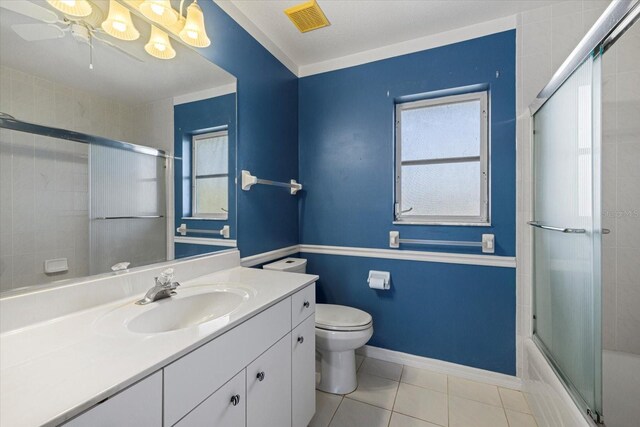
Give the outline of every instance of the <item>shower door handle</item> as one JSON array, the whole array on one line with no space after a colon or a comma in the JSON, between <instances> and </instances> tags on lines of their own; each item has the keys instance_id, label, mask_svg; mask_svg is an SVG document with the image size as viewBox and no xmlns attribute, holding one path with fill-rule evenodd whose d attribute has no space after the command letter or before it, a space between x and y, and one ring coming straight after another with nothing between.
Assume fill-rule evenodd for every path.
<instances>
[{"instance_id":1,"label":"shower door handle","mask_svg":"<svg viewBox=\"0 0 640 427\"><path fill-rule=\"evenodd\" d=\"M586 233L586 229L567 228L550 226L541 224L536 221L528 221L527 224L532 226L535 227L543 229L552 231L556 231L564 233L578 234L582 234Z\"/></svg>"}]
</instances>

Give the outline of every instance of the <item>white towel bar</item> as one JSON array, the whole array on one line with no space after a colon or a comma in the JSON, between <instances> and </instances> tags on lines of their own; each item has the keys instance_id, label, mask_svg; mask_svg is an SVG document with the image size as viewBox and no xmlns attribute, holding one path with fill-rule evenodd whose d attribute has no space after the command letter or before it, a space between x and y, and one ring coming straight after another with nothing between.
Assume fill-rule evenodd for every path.
<instances>
[{"instance_id":1,"label":"white towel bar","mask_svg":"<svg viewBox=\"0 0 640 427\"><path fill-rule=\"evenodd\" d=\"M294 195L302 189L302 184L296 182L296 180L292 180L288 183L281 182L262 179L257 178L256 176L252 176L249 171L242 170L241 176L242 180L242 184L241 186L242 190L246 191L250 190L251 186L257 184L269 185L274 186L288 188L290 189L290 194Z\"/></svg>"},{"instance_id":2,"label":"white towel bar","mask_svg":"<svg viewBox=\"0 0 640 427\"><path fill-rule=\"evenodd\" d=\"M229 225L225 225L222 229L218 230L194 229L188 229L186 224L182 223L176 230L180 235L184 236L188 233L214 234L223 236L223 238L228 239L230 236L230 229Z\"/></svg>"},{"instance_id":3,"label":"white towel bar","mask_svg":"<svg viewBox=\"0 0 640 427\"><path fill-rule=\"evenodd\" d=\"M442 246L454 246L477 247L482 248L482 253L495 253L495 236L492 234L482 234L482 241L461 241L439 240L407 239L401 239L399 231L390 231L389 236L389 246L392 248L399 248L401 244L427 245Z\"/></svg>"}]
</instances>

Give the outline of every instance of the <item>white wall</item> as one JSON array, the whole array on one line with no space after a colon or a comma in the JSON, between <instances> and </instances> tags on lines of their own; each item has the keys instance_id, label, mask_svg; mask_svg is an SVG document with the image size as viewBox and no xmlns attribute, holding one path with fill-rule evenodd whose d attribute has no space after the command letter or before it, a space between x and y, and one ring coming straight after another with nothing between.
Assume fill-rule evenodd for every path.
<instances>
[{"instance_id":1,"label":"white wall","mask_svg":"<svg viewBox=\"0 0 640 427\"><path fill-rule=\"evenodd\" d=\"M603 236L603 345L605 349L625 352L640 355L640 69L640 24L636 23L603 57L603 172L602 177L603 227L611 230L610 234Z\"/></svg>"}]
</instances>

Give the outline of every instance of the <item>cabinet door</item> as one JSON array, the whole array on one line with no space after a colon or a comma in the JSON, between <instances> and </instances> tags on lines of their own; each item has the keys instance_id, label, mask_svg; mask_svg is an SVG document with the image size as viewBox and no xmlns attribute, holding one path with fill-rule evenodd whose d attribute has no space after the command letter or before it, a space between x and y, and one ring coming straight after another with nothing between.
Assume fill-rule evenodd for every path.
<instances>
[{"instance_id":1,"label":"cabinet door","mask_svg":"<svg viewBox=\"0 0 640 427\"><path fill-rule=\"evenodd\" d=\"M246 402L245 383L246 379L245 370L243 370L198 406L175 425L177 427L245 427L245 414Z\"/></svg>"},{"instance_id":2,"label":"cabinet door","mask_svg":"<svg viewBox=\"0 0 640 427\"><path fill-rule=\"evenodd\" d=\"M292 331L292 427L298 427L307 426L315 412L315 316L310 316Z\"/></svg>"},{"instance_id":3,"label":"cabinet door","mask_svg":"<svg viewBox=\"0 0 640 427\"><path fill-rule=\"evenodd\" d=\"M291 426L291 333L287 335L270 348L247 367L247 427L286 427Z\"/></svg>"},{"instance_id":4,"label":"cabinet door","mask_svg":"<svg viewBox=\"0 0 640 427\"><path fill-rule=\"evenodd\" d=\"M153 374L92 408L68 422L64 427L109 427L114 426L130 427L150 426L148 427L162 426L162 371Z\"/></svg>"}]
</instances>

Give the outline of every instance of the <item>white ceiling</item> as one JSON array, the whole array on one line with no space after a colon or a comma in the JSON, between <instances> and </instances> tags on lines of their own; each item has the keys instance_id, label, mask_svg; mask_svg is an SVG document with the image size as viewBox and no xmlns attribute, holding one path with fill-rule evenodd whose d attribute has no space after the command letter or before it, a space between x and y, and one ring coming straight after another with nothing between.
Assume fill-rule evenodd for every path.
<instances>
[{"instance_id":1,"label":"white ceiling","mask_svg":"<svg viewBox=\"0 0 640 427\"><path fill-rule=\"evenodd\" d=\"M71 87L130 104L138 104L188 94L235 83L235 77L220 68L193 50L172 39L172 44L177 53L173 60L159 60L148 55L144 50L144 44L148 41L150 26L140 18L134 17L134 24L141 34L138 40L131 42L122 42L105 34L101 36L143 60L138 61L98 41L94 41L93 59L94 69L89 69L90 50L88 45L75 40L68 32L60 39L26 42L11 29L12 24L35 23L39 21L0 7L0 64L16 69ZM93 0L98 6L106 11L108 3L104 0ZM30 0L34 3L52 10L44 0ZM2 2L27 0L0 0Z\"/></svg>"},{"instance_id":2,"label":"white ceiling","mask_svg":"<svg viewBox=\"0 0 640 427\"><path fill-rule=\"evenodd\" d=\"M560 0L522 0L518 1L494 0L317 0L332 26L302 34L296 29L283 12L285 8L298 4L305 0L217 0L228 13L235 8L274 44L294 65L300 69L319 63L395 44L514 15L519 12L545 6Z\"/></svg>"}]
</instances>

